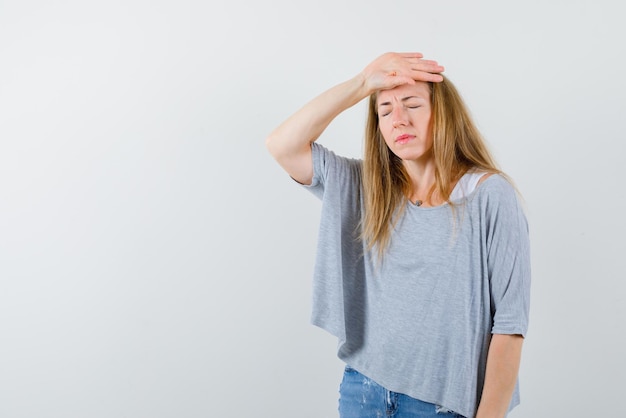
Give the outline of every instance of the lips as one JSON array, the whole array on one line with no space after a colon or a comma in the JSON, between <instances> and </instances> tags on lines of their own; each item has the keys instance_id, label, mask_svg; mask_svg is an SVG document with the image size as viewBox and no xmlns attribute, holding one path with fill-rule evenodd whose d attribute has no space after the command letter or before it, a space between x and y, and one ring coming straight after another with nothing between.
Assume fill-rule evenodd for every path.
<instances>
[{"instance_id":1,"label":"lips","mask_svg":"<svg viewBox=\"0 0 626 418\"><path fill-rule=\"evenodd\" d=\"M405 144L415 137L415 136L407 134L404 134L397 137L396 137L395 141L396 143L401 145Z\"/></svg>"}]
</instances>

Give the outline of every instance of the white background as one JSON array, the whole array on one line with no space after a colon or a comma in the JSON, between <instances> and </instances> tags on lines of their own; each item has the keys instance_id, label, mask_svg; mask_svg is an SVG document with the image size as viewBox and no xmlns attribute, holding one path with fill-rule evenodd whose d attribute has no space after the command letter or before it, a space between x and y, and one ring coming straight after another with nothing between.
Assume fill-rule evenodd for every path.
<instances>
[{"instance_id":1,"label":"white background","mask_svg":"<svg viewBox=\"0 0 626 418\"><path fill-rule=\"evenodd\" d=\"M525 198L531 228L533 272L531 328L525 346L521 373L522 403L510 418L624 416L626 286L624 249L626 198L623 185L626 33L616 1L283 1L120 0L104 1L0 1L0 418L335 417L342 366L335 356L335 339L309 324L310 286L320 204L314 197L294 184L265 151L264 138L277 124L317 94L357 73L383 51L420 51L446 66L446 73L459 88L503 169L513 177ZM342 155L360 156L365 110L361 103L340 116L319 141Z\"/></svg>"}]
</instances>

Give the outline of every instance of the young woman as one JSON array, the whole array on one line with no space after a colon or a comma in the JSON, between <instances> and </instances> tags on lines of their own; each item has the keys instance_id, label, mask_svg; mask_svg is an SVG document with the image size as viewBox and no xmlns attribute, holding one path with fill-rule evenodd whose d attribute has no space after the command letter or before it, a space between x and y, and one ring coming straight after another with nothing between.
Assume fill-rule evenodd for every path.
<instances>
[{"instance_id":1,"label":"young woman","mask_svg":"<svg viewBox=\"0 0 626 418\"><path fill-rule=\"evenodd\" d=\"M272 132L267 140L268 150L293 179L307 187L323 201L313 292L313 323L339 337L338 356L347 363L340 389L339 411L342 418L393 416L397 418L438 417L445 416L475 418L502 417L519 402L517 378L523 340L528 324L530 273L528 227L513 187L496 167L463 102L451 82L441 75L444 69L437 62L423 59L420 53L386 53L372 62L357 76L334 87L312 100ZM369 108L363 161L340 157L315 142L336 115L369 96Z\"/></svg>"}]
</instances>

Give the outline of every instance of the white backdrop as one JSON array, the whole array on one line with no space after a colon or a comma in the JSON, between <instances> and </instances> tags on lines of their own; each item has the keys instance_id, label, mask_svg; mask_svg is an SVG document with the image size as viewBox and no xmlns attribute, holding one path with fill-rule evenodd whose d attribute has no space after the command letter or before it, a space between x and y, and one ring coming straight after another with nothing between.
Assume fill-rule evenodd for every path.
<instances>
[{"instance_id":1,"label":"white backdrop","mask_svg":"<svg viewBox=\"0 0 626 418\"><path fill-rule=\"evenodd\" d=\"M500 163L514 179L525 197L532 235L533 275L531 328L525 346L521 371L522 403L510 418L624 416L626 288L624 247L626 199L619 170L624 155L625 30L615 1L307 1L204 1L198 0L0 1L0 418L335 417L342 365L335 357L335 339L309 324L310 287L320 203L292 182L273 161L264 148L264 137L287 116L323 90L355 74L383 51L420 51L446 66L446 73L460 89ZM342 155L360 156L365 111L362 103L340 116L319 141Z\"/></svg>"}]
</instances>

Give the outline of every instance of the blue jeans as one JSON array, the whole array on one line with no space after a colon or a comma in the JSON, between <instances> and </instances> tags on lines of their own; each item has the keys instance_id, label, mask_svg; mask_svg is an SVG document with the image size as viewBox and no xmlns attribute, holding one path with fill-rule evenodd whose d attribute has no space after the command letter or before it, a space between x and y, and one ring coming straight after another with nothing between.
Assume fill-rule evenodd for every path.
<instances>
[{"instance_id":1,"label":"blue jeans","mask_svg":"<svg viewBox=\"0 0 626 418\"><path fill-rule=\"evenodd\" d=\"M340 388L339 410L340 418L460 418L464 417L437 405L421 401L399 393L391 392L347 365Z\"/></svg>"}]
</instances>

